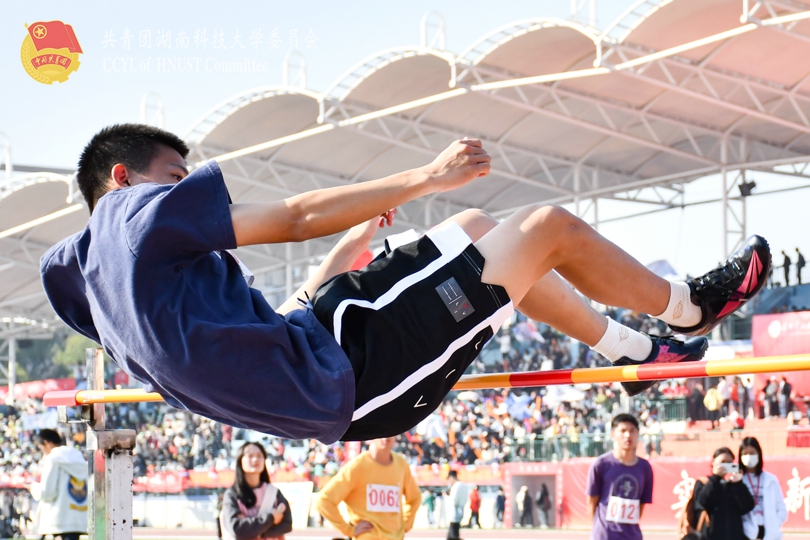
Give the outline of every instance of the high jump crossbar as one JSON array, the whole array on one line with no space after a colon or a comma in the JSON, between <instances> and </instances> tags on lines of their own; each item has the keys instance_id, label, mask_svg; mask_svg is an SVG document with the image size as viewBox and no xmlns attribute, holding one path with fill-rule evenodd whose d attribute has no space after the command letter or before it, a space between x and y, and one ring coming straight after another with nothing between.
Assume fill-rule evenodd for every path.
<instances>
[{"instance_id":1,"label":"high jump crossbar","mask_svg":"<svg viewBox=\"0 0 810 540\"><path fill-rule=\"evenodd\" d=\"M583 368L564 370L487 374L463 376L452 389L457 390L477 390L503 388L516 388L573 384L585 384L644 381L683 378L695 378L762 373L776 373L798 371L810 371L810 354L747 358L680 363L606 367L602 368ZM76 390L47 392L44 397L44 405L48 407L77 406L111 403L159 402L164 400L158 393L150 393L136 389L117 390Z\"/></svg>"}]
</instances>

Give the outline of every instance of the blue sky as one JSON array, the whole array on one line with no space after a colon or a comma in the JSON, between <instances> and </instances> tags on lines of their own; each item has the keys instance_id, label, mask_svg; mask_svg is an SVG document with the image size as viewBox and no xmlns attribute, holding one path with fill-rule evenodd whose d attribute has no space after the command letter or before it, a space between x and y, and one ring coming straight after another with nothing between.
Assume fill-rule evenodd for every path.
<instances>
[{"instance_id":1,"label":"blue sky","mask_svg":"<svg viewBox=\"0 0 810 540\"><path fill-rule=\"evenodd\" d=\"M214 105L249 88L282 83L282 62L294 37L308 64L308 88L322 92L358 61L384 48L418 44L421 17L429 11L438 11L446 22L447 48L457 54L488 31L517 20L540 16L569 18L570 0L452 1L448 0L374 1L162 1L146 0L137 2L61 1L4 2L0 10L0 131L11 139L15 164L73 167L84 143L100 128L111 123L140 120L140 101L146 92L157 92L166 106L165 128L181 134ZM644 262L668 258L678 272L702 273L722 257L720 205L714 204L603 225L599 230ZM29 78L20 65L20 47L26 34L25 23L57 19L72 24L83 49L81 69L64 84L42 85ZM810 190L749 199L749 229L769 237L774 253L798 246L809 252ZM266 71L220 75L207 71L214 63L237 60L266 64ZM630 4L630 0L597 1L598 26L603 29ZM200 72L158 72L159 57L189 57ZM689 188L695 194L721 192L716 179L706 179ZM170 35L172 49L158 47L159 38ZM188 49L177 49L183 31L188 38ZM785 182L761 176L760 182ZM599 210L606 215L612 212L608 204ZM125 30L132 36L126 50ZM260 33L262 45L253 44ZM276 48L269 41L277 35ZM134 72L114 71L126 67Z\"/></svg>"}]
</instances>

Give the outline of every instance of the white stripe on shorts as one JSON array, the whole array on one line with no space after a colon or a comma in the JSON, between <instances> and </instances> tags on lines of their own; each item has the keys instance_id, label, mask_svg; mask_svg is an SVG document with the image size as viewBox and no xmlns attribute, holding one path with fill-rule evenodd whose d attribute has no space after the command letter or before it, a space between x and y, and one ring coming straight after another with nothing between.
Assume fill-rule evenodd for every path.
<instances>
[{"instance_id":1,"label":"white stripe on shorts","mask_svg":"<svg viewBox=\"0 0 810 540\"><path fill-rule=\"evenodd\" d=\"M353 415L352 421L357 421L373 411L395 400L421 381L442 368L456 351L468 344L474 336L488 326L492 328L493 334L497 333L502 324L511 316L514 310L512 301L510 301L463 336L454 341L438 358L423 366L409 376L393 389L386 393L371 399L356 410Z\"/></svg>"},{"instance_id":2,"label":"white stripe on shorts","mask_svg":"<svg viewBox=\"0 0 810 540\"><path fill-rule=\"evenodd\" d=\"M333 318L333 326L334 336L340 346L341 342L342 317L348 306L355 305L369 309L378 310L393 302L398 296L408 288L429 276L460 255L472 242L461 226L454 222L449 222L441 226L433 229L426 234L437 247L441 253L440 257L419 271L407 276L395 284L373 303L366 300L352 299L343 300L336 309Z\"/></svg>"}]
</instances>

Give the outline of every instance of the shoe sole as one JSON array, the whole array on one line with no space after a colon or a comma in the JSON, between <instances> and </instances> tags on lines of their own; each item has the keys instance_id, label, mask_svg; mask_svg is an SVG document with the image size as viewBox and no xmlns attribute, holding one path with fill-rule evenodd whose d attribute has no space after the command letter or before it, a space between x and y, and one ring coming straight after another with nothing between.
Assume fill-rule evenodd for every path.
<instances>
[{"instance_id":1,"label":"shoe sole","mask_svg":"<svg viewBox=\"0 0 810 540\"><path fill-rule=\"evenodd\" d=\"M658 380L642 381L634 381L622 383L622 386L628 394L631 397L639 394L651 388L659 382L667 379L656 379ZM709 346L708 339L704 338L703 343L700 348L696 358L687 360L687 359L680 360L677 362L657 362L654 361L635 364L627 363L620 365L639 365L637 366L651 365L663 363L677 363L698 361L702 360Z\"/></svg>"}]
</instances>

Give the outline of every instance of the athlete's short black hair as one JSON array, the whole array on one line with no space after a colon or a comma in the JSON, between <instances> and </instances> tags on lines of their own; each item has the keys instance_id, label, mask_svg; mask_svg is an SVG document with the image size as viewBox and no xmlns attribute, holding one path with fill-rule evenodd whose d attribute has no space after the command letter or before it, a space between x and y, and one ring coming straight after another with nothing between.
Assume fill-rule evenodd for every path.
<instances>
[{"instance_id":1,"label":"athlete's short black hair","mask_svg":"<svg viewBox=\"0 0 810 540\"><path fill-rule=\"evenodd\" d=\"M638 431L640 427L639 422L636 417L630 414L626 413L620 413L615 416L612 420L611 425L611 429L615 429L620 423L629 423L633 425Z\"/></svg>"},{"instance_id":2,"label":"athlete's short black hair","mask_svg":"<svg viewBox=\"0 0 810 540\"><path fill-rule=\"evenodd\" d=\"M174 149L185 159L189 152L188 147L183 140L171 133L150 125L126 123L109 126L98 132L84 148L78 163L77 180L80 189L89 207L91 214L99 199L108 191L107 185L110 179L110 172L113 166L120 163L140 174L147 173L161 145Z\"/></svg>"},{"instance_id":3,"label":"athlete's short black hair","mask_svg":"<svg viewBox=\"0 0 810 540\"><path fill-rule=\"evenodd\" d=\"M41 445L45 442L48 442L56 446L60 446L64 444L63 440L59 433L55 430L46 428L47 429L42 429L37 433L35 434L33 438L36 445Z\"/></svg>"}]
</instances>

